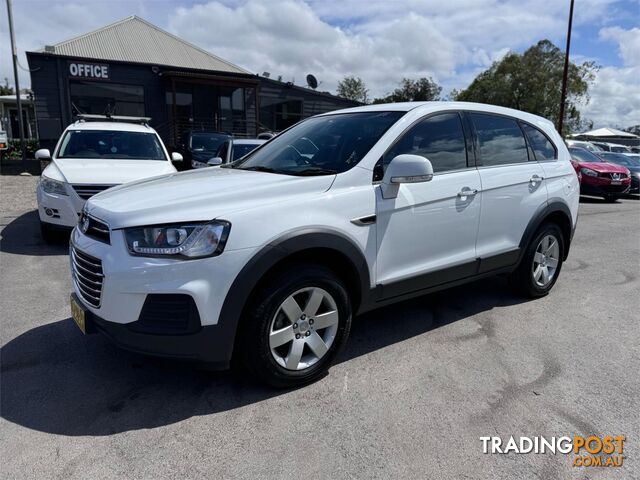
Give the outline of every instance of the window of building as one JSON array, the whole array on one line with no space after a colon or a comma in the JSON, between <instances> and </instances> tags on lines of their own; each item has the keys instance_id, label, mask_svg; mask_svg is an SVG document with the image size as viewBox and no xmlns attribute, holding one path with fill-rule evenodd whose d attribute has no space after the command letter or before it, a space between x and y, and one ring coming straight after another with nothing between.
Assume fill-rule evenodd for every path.
<instances>
[{"instance_id":1,"label":"window of building","mask_svg":"<svg viewBox=\"0 0 640 480\"><path fill-rule=\"evenodd\" d=\"M73 113L100 114L110 113L116 115L139 116L145 116L144 94L144 90L142 86L109 83L105 82L83 81L72 81L70 84L70 94Z\"/></svg>"},{"instance_id":2,"label":"window of building","mask_svg":"<svg viewBox=\"0 0 640 480\"><path fill-rule=\"evenodd\" d=\"M466 168L467 164L466 145L461 121L459 115L455 112L441 114L429 117L410 129L392 148L385 156L383 161L384 167L396 156L402 154L413 154L422 156L428 159L432 164L434 172L442 172Z\"/></svg>"},{"instance_id":3,"label":"window of building","mask_svg":"<svg viewBox=\"0 0 640 480\"><path fill-rule=\"evenodd\" d=\"M479 144L481 162L483 166L495 166L527 162L529 161L525 139L521 130L516 120L507 117L489 114L471 113L470 116L475 127Z\"/></svg>"},{"instance_id":4,"label":"window of building","mask_svg":"<svg viewBox=\"0 0 640 480\"><path fill-rule=\"evenodd\" d=\"M295 124L303 118L303 101L294 99L284 100L277 98L272 98L264 97L260 99L260 114L261 128L269 130L279 132Z\"/></svg>"},{"instance_id":5,"label":"window of building","mask_svg":"<svg viewBox=\"0 0 640 480\"><path fill-rule=\"evenodd\" d=\"M557 150L551 142L546 136L546 135L536 128L527 124L522 124L522 127L526 135L530 145L534 153L536 160L540 161L549 160L553 160L557 158Z\"/></svg>"}]
</instances>

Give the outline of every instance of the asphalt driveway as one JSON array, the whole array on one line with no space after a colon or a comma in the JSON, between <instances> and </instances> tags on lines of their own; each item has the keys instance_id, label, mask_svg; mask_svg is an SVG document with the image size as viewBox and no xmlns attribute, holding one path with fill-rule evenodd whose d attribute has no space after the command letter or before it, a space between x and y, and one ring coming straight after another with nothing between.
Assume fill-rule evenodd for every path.
<instances>
[{"instance_id":1,"label":"asphalt driveway","mask_svg":"<svg viewBox=\"0 0 640 480\"><path fill-rule=\"evenodd\" d=\"M356 318L348 347L329 375L313 385L293 391L272 391L230 374L196 370L187 365L152 359L118 350L100 336L83 337L71 319L68 303L70 284L66 246L45 246L39 237L34 191L37 178L0 176L1 217L0 272L1 371L0 472L2 478L301 478L627 478L640 477L640 296L640 201L631 198L611 205L596 199L582 201L578 228L570 257L551 296L528 302L511 294L504 278L491 279L396 305ZM626 434L624 466L620 469L574 468L566 455L483 455L479 436L588 435Z\"/></svg>"}]
</instances>

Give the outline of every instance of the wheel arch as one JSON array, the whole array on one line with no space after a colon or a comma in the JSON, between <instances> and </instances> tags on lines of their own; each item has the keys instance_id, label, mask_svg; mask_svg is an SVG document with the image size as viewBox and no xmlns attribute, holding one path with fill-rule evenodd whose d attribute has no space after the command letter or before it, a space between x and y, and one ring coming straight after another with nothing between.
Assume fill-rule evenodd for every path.
<instances>
[{"instance_id":1,"label":"wheel arch","mask_svg":"<svg viewBox=\"0 0 640 480\"><path fill-rule=\"evenodd\" d=\"M571 211L566 203L558 200L549 202L541 207L532 218L526 228L520 242L521 253L525 251L539 227L546 222L551 222L557 224L562 231L564 239L564 245L563 260L567 259L574 231Z\"/></svg>"},{"instance_id":2,"label":"wheel arch","mask_svg":"<svg viewBox=\"0 0 640 480\"><path fill-rule=\"evenodd\" d=\"M270 275L281 269L286 268L298 262L312 262L328 267L345 282L353 303L353 312L357 312L361 304L367 300L363 297L370 291L370 278L368 266L363 252L353 241L340 232L324 228L309 228L289 232L261 248L245 265L234 280L223 303L218 323L229 340L229 351L225 353L228 359L232 358L238 326L252 295Z\"/></svg>"}]
</instances>

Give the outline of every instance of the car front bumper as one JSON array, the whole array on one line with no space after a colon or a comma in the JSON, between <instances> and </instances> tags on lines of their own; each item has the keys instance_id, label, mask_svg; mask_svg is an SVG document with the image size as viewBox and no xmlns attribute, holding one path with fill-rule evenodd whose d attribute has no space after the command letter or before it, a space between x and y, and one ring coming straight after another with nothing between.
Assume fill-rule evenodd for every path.
<instances>
[{"instance_id":1,"label":"car front bumper","mask_svg":"<svg viewBox=\"0 0 640 480\"><path fill-rule=\"evenodd\" d=\"M72 228L77 224L79 215L85 202L75 195L61 195L44 192L40 183L36 190L38 210L40 221L61 228Z\"/></svg>"},{"instance_id":2,"label":"car front bumper","mask_svg":"<svg viewBox=\"0 0 640 480\"><path fill-rule=\"evenodd\" d=\"M589 180L585 180L587 176L583 175L583 180L580 186L580 194L599 196L622 196L630 190L630 181L628 178L625 183L614 185L600 181L596 182L590 182Z\"/></svg>"},{"instance_id":3,"label":"car front bumper","mask_svg":"<svg viewBox=\"0 0 640 480\"><path fill-rule=\"evenodd\" d=\"M227 296L232 282L253 253L252 249L226 251L217 257L189 260L182 260L133 256L127 251L123 230L111 230L111 245L84 235L76 227L71 234L70 253L73 293L87 313L87 322L122 348L152 355L201 361L224 367L230 361L235 335L235 325L226 325L218 321L222 307ZM143 313L148 299L152 297L171 298L171 296L187 297L191 299L196 310L197 324L187 330L174 333L161 330L162 324L153 325ZM98 305L92 305L81 288L73 264L75 251L97 260L100 264L103 275ZM168 304L170 310L174 305Z\"/></svg>"}]
</instances>

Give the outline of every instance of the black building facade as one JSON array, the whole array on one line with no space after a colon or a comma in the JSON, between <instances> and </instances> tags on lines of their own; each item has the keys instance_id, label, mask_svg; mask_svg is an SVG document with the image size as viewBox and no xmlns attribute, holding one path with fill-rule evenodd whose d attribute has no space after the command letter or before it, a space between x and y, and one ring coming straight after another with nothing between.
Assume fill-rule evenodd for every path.
<instances>
[{"instance_id":1,"label":"black building facade","mask_svg":"<svg viewBox=\"0 0 640 480\"><path fill-rule=\"evenodd\" d=\"M306 88L257 76L199 49L137 17L130 18L86 35L36 52L27 52L40 142L43 147L53 147L63 130L81 113L125 115L151 117L150 125L158 131L169 148L174 145L186 130L223 131L242 137L254 137L262 131L280 131L308 116L358 105L352 101ZM140 28L145 37L154 36L155 40L138 55L134 55ZM215 68L189 68L200 64ZM119 48L124 43L123 50L113 47L115 37ZM182 57L189 57L189 62L181 62ZM157 49L156 55L147 55Z\"/></svg>"}]
</instances>

